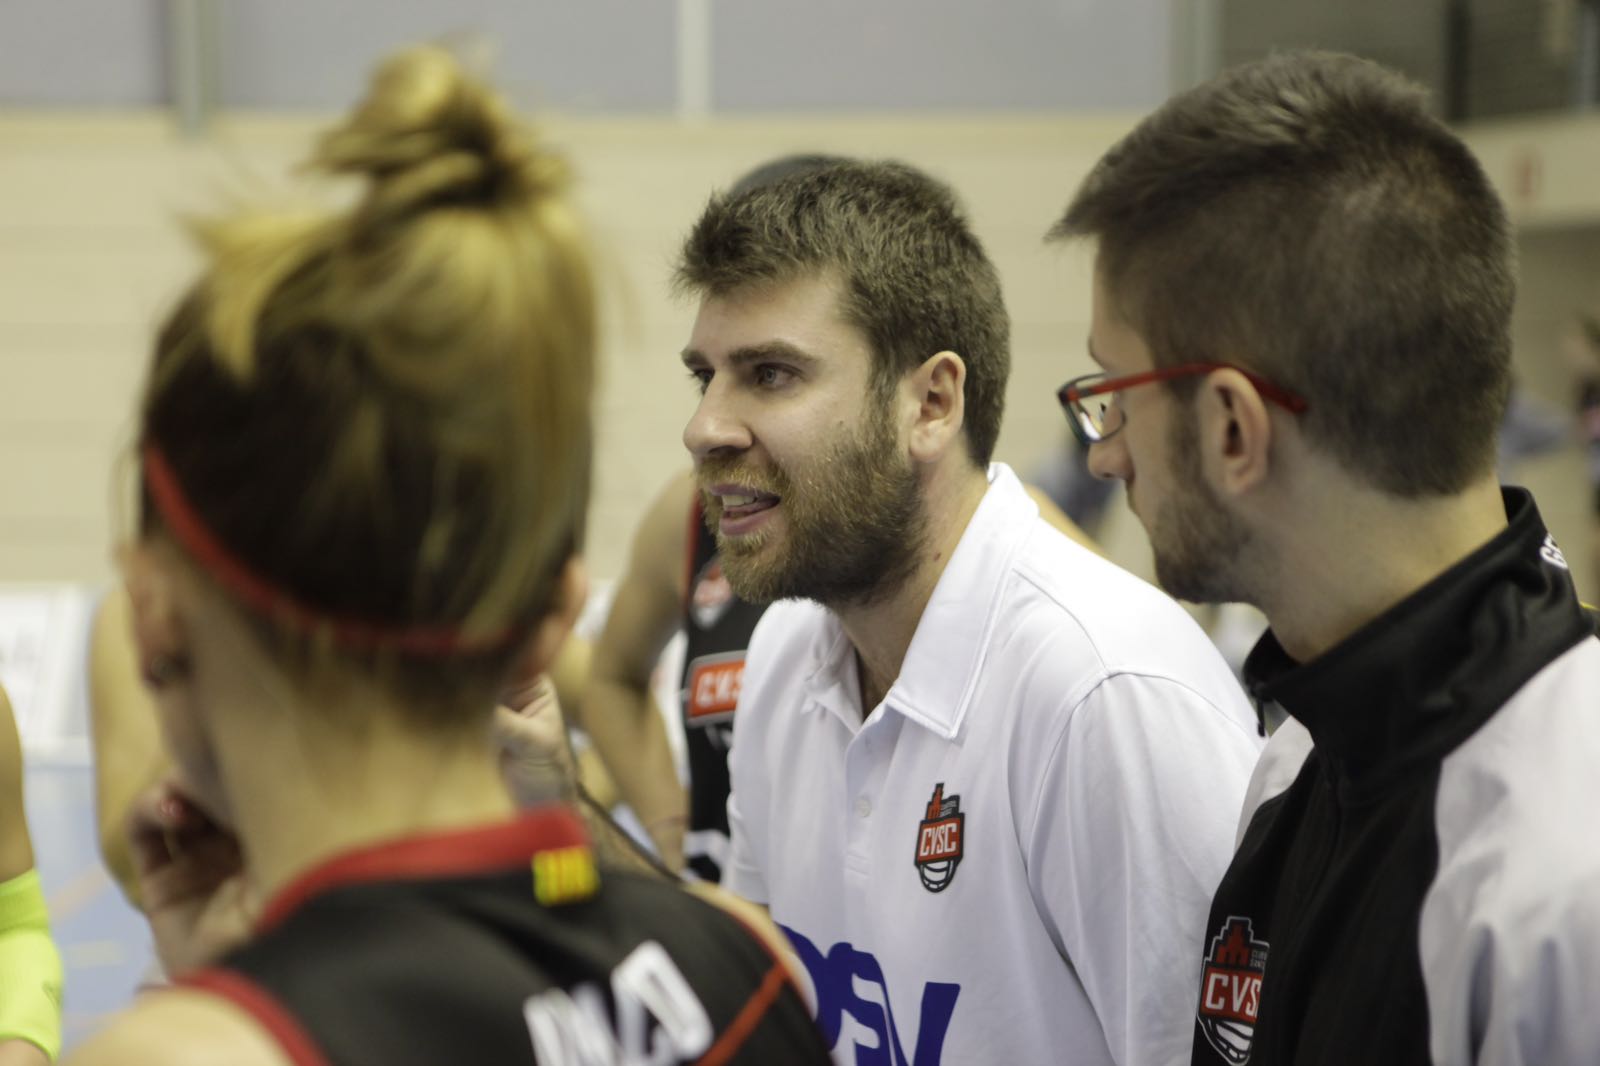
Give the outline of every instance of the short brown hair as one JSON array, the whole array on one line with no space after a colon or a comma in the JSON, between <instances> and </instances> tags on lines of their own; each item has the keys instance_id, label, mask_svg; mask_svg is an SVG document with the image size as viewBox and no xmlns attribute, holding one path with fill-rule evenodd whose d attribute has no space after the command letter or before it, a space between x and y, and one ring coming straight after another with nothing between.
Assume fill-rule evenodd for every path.
<instances>
[{"instance_id":1,"label":"short brown hair","mask_svg":"<svg viewBox=\"0 0 1600 1066\"><path fill-rule=\"evenodd\" d=\"M196 225L207 259L201 278L160 331L143 403L144 530L177 532L171 509L160 509L155 474L182 490L184 527L198 524L251 580L220 584L248 608L250 588L266 587L285 609L249 612L269 647L298 672L335 657L375 668L414 705L443 706L495 684L552 602L559 570L578 546L587 499L595 324L588 249L568 194L567 167L445 53L427 47L402 53L380 68L367 99L318 145L313 168L363 179L364 193L346 211L244 211ZM339 620L355 620L362 632L455 633L471 653L414 655L381 639L341 648Z\"/></svg>"},{"instance_id":2,"label":"short brown hair","mask_svg":"<svg viewBox=\"0 0 1600 1066\"><path fill-rule=\"evenodd\" d=\"M723 296L752 285L788 281L804 276L833 275L842 283L842 313L867 339L874 356L873 381L884 390L939 351L950 350L961 356L966 367L964 428L970 456L977 465L988 464L998 435L1009 371L1009 325L997 273L968 223L951 189L911 166L897 162L840 160L730 193L714 196L684 243L676 277L679 289L704 296Z\"/></svg>"},{"instance_id":3,"label":"short brown hair","mask_svg":"<svg viewBox=\"0 0 1600 1066\"><path fill-rule=\"evenodd\" d=\"M1242 362L1308 399L1304 431L1350 469L1386 491L1407 497L1454 493L1493 467L1496 435L1510 388L1510 323L1515 278L1506 213L1478 163L1463 143L1427 112L1422 89L1368 61L1331 53L1303 52L1280 55L1235 69L1168 102L1107 153L1085 181L1050 236L1096 238L1100 272L1121 317L1141 333L1159 366L1192 361Z\"/></svg>"}]
</instances>

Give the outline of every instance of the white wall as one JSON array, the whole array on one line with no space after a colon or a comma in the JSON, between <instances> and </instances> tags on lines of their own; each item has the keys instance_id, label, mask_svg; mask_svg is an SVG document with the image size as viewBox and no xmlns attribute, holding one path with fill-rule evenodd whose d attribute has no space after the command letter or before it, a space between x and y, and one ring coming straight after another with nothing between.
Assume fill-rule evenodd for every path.
<instances>
[{"instance_id":1,"label":"white wall","mask_svg":"<svg viewBox=\"0 0 1600 1066\"><path fill-rule=\"evenodd\" d=\"M1014 321L1014 368L999 456L1025 468L1062 439L1063 423L1052 392L1064 379L1086 370L1088 271L1083 252L1044 246L1041 239L1082 174L1132 119L996 119L986 121L756 119L683 125L667 120L568 120L553 122L548 133L574 157L601 251L608 303L597 478L591 529L591 566L600 577L617 574L636 518L662 481L687 462L679 438L694 397L677 355L688 335L693 309L669 298L666 285L677 243L713 188L769 156L802 149L903 157L946 178L960 191L1003 276ZM276 183L305 149L316 123L303 119L236 119L205 144L178 141L161 115L127 117L0 115L0 545L0 580L107 580L114 523L112 465L127 441L152 328L193 267L174 220L178 212L217 205L229 189ZM1119 516L1131 564L1141 566L1142 537Z\"/></svg>"},{"instance_id":2,"label":"white wall","mask_svg":"<svg viewBox=\"0 0 1600 1066\"><path fill-rule=\"evenodd\" d=\"M1518 233L1519 283L1513 326L1514 358L1521 386L1557 410L1574 410L1574 368L1567 338L1578 312L1600 313L1600 187L1593 176L1600 171L1600 118L1589 116L1552 116L1469 125L1462 133L1505 200ZM1575 436L1565 447L1511 471L1511 479L1533 489L1544 518L1564 550L1580 590L1591 602L1600 602L1600 524L1593 512L1593 489L1587 480L1581 448Z\"/></svg>"},{"instance_id":3,"label":"white wall","mask_svg":"<svg viewBox=\"0 0 1600 1066\"><path fill-rule=\"evenodd\" d=\"M708 86L711 109L744 113L974 110L989 112L1154 106L1168 91L1173 14L1199 0L810 0L452 0L275 0L271 3L227 0L5 0L0 5L0 102L71 106L152 106L168 100L169 37L178 11L210 13L198 23L213 27L217 91L221 107L316 110L341 107L360 90L368 67L397 46L421 40L447 39L494 58L497 82L525 104L586 113L674 114L683 103L682 74Z\"/></svg>"},{"instance_id":4,"label":"white wall","mask_svg":"<svg viewBox=\"0 0 1600 1066\"><path fill-rule=\"evenodd\" d=\"M678 439L693 397L676 355L687 336L693 310L668 298L666 283L677 243L712 188L772 155L804 149L903 157L947 179L960 191L1003 276L1014 324L1014 367L999 457L1025 469L1062 440L1062 423L1052 393L1065 378L1087 370L1088 264L1084 251L1043 246L1040 238L1090 164L1134 119L1130 116L1096 118L888 119L725 119L687 125L664 119L561 119L548 132L573 156L601 251L608 303L596 492L591 527L591 564L598 577L617 576L635 520L662 481L686 462ZM237 118L204 144L179 141L164 116L0 115L0 581L104 581L111 576L114 460L124 448L152 327L192 267L174 220L178 212L218 204L229 189L279 182L318 124L308 119ZM1467 131L1524 226L1521 293L1516 324L1518 374L1551 403L1568 403L1558 333L1575 308L1596 306L1600 239L1581 220L1600 223L1600 197L1583 199L1584 177L1600 167L1600 129L1592 124L1541 140L1545 126L1496 126ZM1586 485L1575 446L1519 472L1534 488L1588 595L1600 597L1600 575L1590 560ZM1144 537L1124 508L1114 508L1107 538L1115 558L1139 572L1149 572ZM1518 192L1530 150L1539 161L1534 190Z\"/></svg>"}]
</instances>

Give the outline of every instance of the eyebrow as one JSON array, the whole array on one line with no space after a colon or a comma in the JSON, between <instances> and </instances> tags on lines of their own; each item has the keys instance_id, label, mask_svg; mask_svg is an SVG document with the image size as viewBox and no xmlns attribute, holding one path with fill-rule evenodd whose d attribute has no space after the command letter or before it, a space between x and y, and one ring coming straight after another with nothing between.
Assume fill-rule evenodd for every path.
<instances>
[{"instance_id":1,"label":"eyebrow","mask_svg":"<svg viewBox=\"0 0 1600 1066\"><path fill-rule=\"evenodd\" d=\"M726 357L727 361L735 367L741 367L754 363L776 360L797 364L803 367L812 367L817 361L817 357L785 341L772 341L762 344L742 347L732 350ZM681 353L682 362L687 366L693 368L705 366L711 361L698 349L688 348Z\"/></svg>"}]
</instances>

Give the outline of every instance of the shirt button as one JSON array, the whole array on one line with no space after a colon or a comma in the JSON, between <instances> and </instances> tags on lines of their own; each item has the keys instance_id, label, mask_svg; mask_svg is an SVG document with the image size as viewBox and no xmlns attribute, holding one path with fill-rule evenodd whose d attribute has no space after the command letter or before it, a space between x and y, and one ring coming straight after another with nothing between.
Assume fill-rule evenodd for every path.
<instances>
[{"instance_id":1,"label":"shirt button","mask_svg":"<svg viewBox=\"0 0 1600 1066\"><path fill-rule=\"evenodd\" d=\"M855 809L856 813L859 817L864 819L870 816L872 809L872 805L870 801L867 797L863 796L858 798L855 804Z\"/></svg>"}]
</instances>

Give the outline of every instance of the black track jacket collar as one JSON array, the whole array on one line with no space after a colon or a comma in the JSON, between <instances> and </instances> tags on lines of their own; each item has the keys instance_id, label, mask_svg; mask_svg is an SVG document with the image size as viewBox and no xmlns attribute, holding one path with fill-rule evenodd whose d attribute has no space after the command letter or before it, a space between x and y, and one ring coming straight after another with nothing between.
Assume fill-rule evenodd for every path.
<instances>
[{"instance_id":1,"label":"black track jacket collar","mask_svg":"<svg viewBox=\"0 0 1600 1066\"><path fill-rule=\"evenodd\" d=\"M1399 604L1311 663L1296 664L1269 631L1248 656L1244 669L1247 687L1257 702L1276 702L1307 727L1316 745L1344 780L1376 786L1420 759L1436 758L1468 737L1531 676L1595 629L1577 603L1567 570L1543 564L1558 552L1528 491L1506 487L1507 528Z\"/></svg>"}]
</instances>

